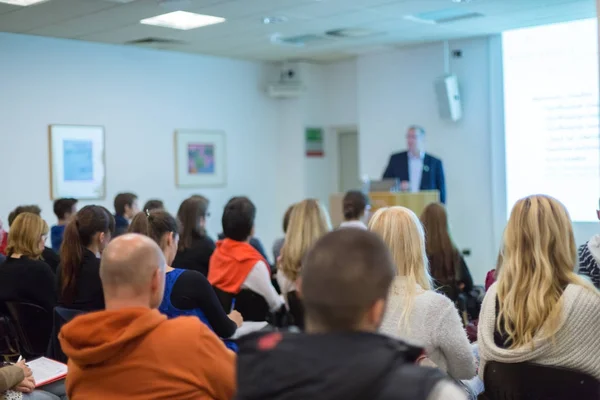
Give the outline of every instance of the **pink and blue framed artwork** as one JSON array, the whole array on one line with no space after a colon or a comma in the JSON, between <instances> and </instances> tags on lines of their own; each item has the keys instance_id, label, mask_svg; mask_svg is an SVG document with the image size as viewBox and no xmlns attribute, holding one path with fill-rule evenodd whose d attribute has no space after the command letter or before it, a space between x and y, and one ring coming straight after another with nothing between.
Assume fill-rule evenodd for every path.
<instances>
[{"instance_id":1,"label":"pink and blue framed artwork","mask_svg":"<svg viewBox=\"0 0 600 400\"><path fill-rule=\"evenodd\" d=\"M226 184L226 163L225 136L224 132L218 131L211 131L177 130L175 134L176 178L176 185L182 187L195 187L222 186Z\"/></svg>"}]
</instances>

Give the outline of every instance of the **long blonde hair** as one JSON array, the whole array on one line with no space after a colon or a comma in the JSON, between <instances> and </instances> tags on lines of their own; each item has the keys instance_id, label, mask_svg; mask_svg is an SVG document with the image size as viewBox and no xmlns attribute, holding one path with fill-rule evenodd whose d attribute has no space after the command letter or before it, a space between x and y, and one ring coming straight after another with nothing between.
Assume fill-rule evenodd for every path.
<instances>
[{"instance_id":1,"label":"long blonde hair","mask_svg":"<svg viewBox=\"0 0 600 400\"><path fill-rule=\"evenodd\" d=\"M317 240L331 230L331 224L329 216L317 199L307 199L293 206L287 231L283 247L281 251L281 259L277 267L289 280L294 281L298 278L301 266L302 260L305 254Z\"/></svg>"},{"instance_id":2,"label":"long blonde hair","mask_svg":"<svg viewBox=\"0 0 600 400\"><path fill-rule=\"evenodd\" d=\"M432 290L432 284L425 247L424 230L416 214L405 207L396 206L388 208L379 209L372 217L369 223L369 230L380 235L390 250L397 270L398 277L402 277L406 284L399 293L392 293L402 296L404 305L399 328L402 331L409 331L408 321L414 302L414 298L418 293L417 284L424 290ZM398 290L394 286L391 290Z\"/></svg>"},{"instance_id":3,"label":"long blonde hair","mask_svg":"<svg viewBox=\"0 0 600 400\"><path fill-rule=\"evenodd\" d=\"M519 200L513 208L503 237L502 266L498 278L497 292L499 305L497 329L506 333L512 349L528 344L533 345L533 338L544 326L543 337L552 338L560 327L563 291L569 283L583 286L598 294L597 290L574 272L577 261L577 250L570 218L566 208L557 200L547 195L534 195Z\"/></svg>"}]
</instances>

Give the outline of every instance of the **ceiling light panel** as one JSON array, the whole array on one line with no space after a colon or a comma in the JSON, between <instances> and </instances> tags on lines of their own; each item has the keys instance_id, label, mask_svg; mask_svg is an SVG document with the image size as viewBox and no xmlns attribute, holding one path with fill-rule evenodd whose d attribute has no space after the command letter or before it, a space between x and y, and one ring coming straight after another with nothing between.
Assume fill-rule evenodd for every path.
<instances>
[{"instance_id":1,"label":"ceiling light panel","mask_svg":"<svg viewBox=\"0 0 600 400\"><path fill-rule=\"evenodd\" d=\"M225 22L224 18L214 16L198 14L184 11L175 11L172 12L141 20L140 23L147 25L159 26L173 29L186 30L199 28L205 26L217 24Z\"/></svg>"},{"instance_id":2,"label":"ceiling light panel","mask_svg":"<svg viewBox=\"0 0 600 400\"><path fill-rule=\"evenodd\" d=\"M28 6L37 4L48 1L49 0L0 0L0 3L4 3L12 5L21 6Z\"/></svg>"}]
</instances>

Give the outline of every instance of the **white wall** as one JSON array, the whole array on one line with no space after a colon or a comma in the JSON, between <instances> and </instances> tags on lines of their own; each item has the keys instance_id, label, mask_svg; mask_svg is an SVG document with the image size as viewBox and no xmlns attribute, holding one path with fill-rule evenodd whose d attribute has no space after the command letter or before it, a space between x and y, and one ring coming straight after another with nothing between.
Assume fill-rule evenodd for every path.
<instances>
[{"instance_id":1,"label":"white wall","mask_svg":"<svg viewBox=\"0 0 600 400\"><path fill-rule=\"evenodd\" d=\"M36 202L43 208L43 216L50 224L55 222L49 193L47 132L49 124L80 124L104 126L106 134L107 199L97 202L112 209L112 199L118 191L132 191L138 194L142 203L150 197L162 198L171 212L175 213L181 201L192 193L200 193L210 198L212 215L207 226L213 238L221 229L220 219L223 205L233 195L246 194L256 203L258 210L256 233L268 247L280 231L280 215L273 212L278 202L289 203L302 194L278 190L283 171L275 167L288 155L290 147L279 134L279 112L277 102L266 97L262 90L266 66L257 63L98 44L7 34L0 34L0 157L2 168L2 194L0 198L0 214L5 221L9 211L19 204ZM226 187L206 189L177 189L174 178L173 133L177 128L200 129L222 129L227 133L228 182ZM290 159L287 167L294 168L298 161Z\"/></svg>"},{"instance_id":2,"label":"white wall","mask_svg":"<svg viewBox=\"0 0 600 400\"><path fill-rule=\"evenodd\" d=\"M391 153L405 149L405 131L410 124L421 124L426 130L426 150L444 161L447 191L447 203L454 239L461 248L470 248L473 254L467 261L477 282L482 282L486 272L493 267L497 244L494 239L492 220L493 213L492 206L490 116L489 89L490 76L489 59L489 38L479 38L469 40L451 42L450 49L460 49L463 53L462 58L451 60L451 70L458 76L461 87L464 111L464 119L457 124L439 119L433 81L444 73L443 47L441 43L401 49L391 52L361 56L358 61L358 101L360 132L361 171L373 178L380 178Z\"/></svg>"}]
</instances>

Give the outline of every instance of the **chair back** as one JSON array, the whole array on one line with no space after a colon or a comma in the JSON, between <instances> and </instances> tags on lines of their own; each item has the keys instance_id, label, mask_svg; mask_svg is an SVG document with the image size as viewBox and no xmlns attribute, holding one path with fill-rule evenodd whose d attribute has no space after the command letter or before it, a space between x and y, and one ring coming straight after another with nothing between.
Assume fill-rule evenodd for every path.
<instances>
[{"instance_id":1,"label":"chair back","mask_svg":"<svg viewBox=\"0 0 600 400\"><path fill-rule=\"evenodd\" d=\"M31 303L19 302L7 302L5 303L12 320L14 323L23 355L27 358L44 355L47 350L52 330L52 315L42 307Z\"/></svg>"},{"instance_id":2,"label":"chair back","mask_svg":"<svg viewBox=\"0 0 600 400\"><path fill-rule=\"evenodd\" d=\"M484 380L485 392L478 398L485 400L561 400L566 399L589 400L600 400L600 382L588 374L560 367L556 367L526 363L517 363L511 364L495 362L488 362L485 367Z\"/></svg>"},{"instance_id":3,"label":"chair back","mask_svg":"<svg viewBox=\"0 0 600 400\"><path fill-rule=\"evenodd\" d=\"M84 311L65 308L63 307L55 307L53 315L53 326L50 343L47 355L51 358L60 362L65 363L69 360L62 350L58 339L58 335L63 326L77 316L85 313Z\"/></svg>"},{"instance_id":4,"label":"chair back","mask_svg":"<svg viewBox=\"0 0 600 400\"><path fill-rule=\"evenodd\" d=\"M292 320L293 325L298 327L299 329L304 330L304 309L303 304L296 291L292 291L287 294L287 300L289 308L290 314L292 315L293 321Z\"/></svg>"},{"instance_id":5,"label":"chair back","mask_svg":"<svg viewBox=\"0 0 600 400\"><path fill-rule=\"evenodd\" d=\"M18 337L15 326L8 315L4 313L0 313L0 356L5 357L12 357L20 354L20 350L19 346Z\"/></svg>"},{"instance_id":6,"label":"chair back","mask_svg":"<svg viewBox=\"0 0 600 400\"><path fill-rule=\"evenodd\" d=\"M248 289L242 289L235 297L236 300L234 308L242 315L245 321L264 321L268 320L270 313L269 307L265 299L260 295Z\"/></svg>"},{"instance_id":7,"label":"chair back","mask_svg":"<svg viewBox=\"0 0 600 400\"><path fill-rule=\"evenodd\" d=\"M232 308L233 299L235 298L235 295L224 291L214 286L213 287L213 288L222 307L225 312L225 313L229 314L231 312Z\"/></svg>"}]
</instances>

